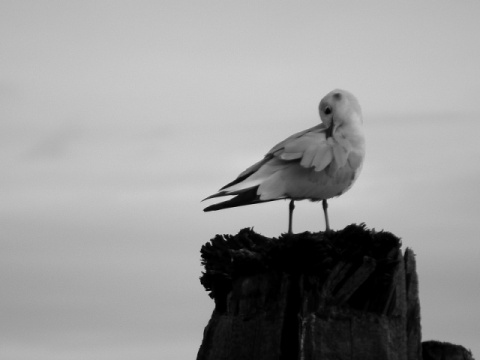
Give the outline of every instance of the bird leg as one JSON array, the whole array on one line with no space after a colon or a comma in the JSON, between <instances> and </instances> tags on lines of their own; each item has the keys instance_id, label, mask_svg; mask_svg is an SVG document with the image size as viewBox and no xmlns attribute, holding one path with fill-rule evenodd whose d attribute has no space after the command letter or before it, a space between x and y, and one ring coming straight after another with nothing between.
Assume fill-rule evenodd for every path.
<instances>
[{"instance_id":1,"label":"bird leg","mask_svg":"<svg viewBox=\"0 0 480 360\"><path fill-rule=\"evenodd\" d=\"M326 199L325 198L322 202L324 212L326 227L326 232L330 231L329 221L328 214L328 210L327 212L328 206L328 204Z\"/></svg>"},{"instance_id":2,"label":"bird leg","mask_svg":"<svg viewBox=\"0 0 480 360\"><path fill-rule=\"evenodd\" d=\"M292 234L292 225L293 211L295 207L293 198L290 202L289 207L289 221L288 234Z\"/></svg>"}]
</instances>

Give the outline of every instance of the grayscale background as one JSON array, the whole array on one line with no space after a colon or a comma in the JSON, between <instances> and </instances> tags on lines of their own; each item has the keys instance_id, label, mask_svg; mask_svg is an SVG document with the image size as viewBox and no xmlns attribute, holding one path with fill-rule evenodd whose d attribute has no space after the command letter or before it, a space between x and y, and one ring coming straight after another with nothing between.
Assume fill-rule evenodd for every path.
<instances>
[{"instance_id":1,"label":"grayscale background","mask_svg":"<svg viewBox=\"0 0 480 360\"><path fill-rule=\"evenodd\" d=\"M416 253L420 283L423 338L453 342L471 349L480 358L480 159L480 45L479 1L304 1L45 1L1 0L0 13L0 358L13 360L154 359L195 359L214 304L200 284L200 247L217 233L235 233L247 226L269 237L287 231L287 202L283 201L204 214L201 200L231 180L286 136L319 123L317 108L320 98L335 88L345 88L357 96L363 108L368 153L360 179L348 193L329 202L332 228L341 229L352 223L365 222L369 228L391 231ZM324 230L321 204L297 202L294 232Z\"/></svg>"}]
</instances>

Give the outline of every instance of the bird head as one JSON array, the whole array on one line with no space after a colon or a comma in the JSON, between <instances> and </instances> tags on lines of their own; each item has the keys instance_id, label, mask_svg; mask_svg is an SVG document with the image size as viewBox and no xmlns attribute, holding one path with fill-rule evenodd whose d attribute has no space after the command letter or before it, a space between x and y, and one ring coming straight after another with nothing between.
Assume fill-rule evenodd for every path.
<instances>
[{"instance_id":1,"label":"bird head","mask_svg":"<svg viewBox=\"0 0 480 360\"><path fill-rule=\"evenodd\" d=\"M331 136L334 130L340 126L347 125L362 124L362 117L360 105L354 95L349 92L344 90L336 89L327 94L321 101L319 105L319 110L322 123L328 128L327 135Z\"/></svg>"}]
</instances>

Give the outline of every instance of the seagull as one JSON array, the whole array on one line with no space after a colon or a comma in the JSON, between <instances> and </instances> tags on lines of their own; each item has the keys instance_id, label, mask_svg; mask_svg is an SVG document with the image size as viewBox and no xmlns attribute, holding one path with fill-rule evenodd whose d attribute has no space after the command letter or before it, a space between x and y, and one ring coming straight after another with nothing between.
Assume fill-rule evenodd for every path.
<instances>
[{"instance_id":1,"label":"seagull","mask_svg":"<svg viewBox=\"0 0 480 360\"><path fill-rule=\"evenodd\" d=\"M326 231L330 231L327 199L339 196L349 190L360 174L365 154L365 141L361 109L357 99L348 91L337 89L327 94L320 102L319 107L321 123L311 128L294 134L274 146L262 159L239 174L237 178L223 187L216 193L203 200L232 195L231 199L206 207L205 212L290 198L288 234L292 234L292 219L296 200L322 201Z\"/></svg>"}]
</instances>

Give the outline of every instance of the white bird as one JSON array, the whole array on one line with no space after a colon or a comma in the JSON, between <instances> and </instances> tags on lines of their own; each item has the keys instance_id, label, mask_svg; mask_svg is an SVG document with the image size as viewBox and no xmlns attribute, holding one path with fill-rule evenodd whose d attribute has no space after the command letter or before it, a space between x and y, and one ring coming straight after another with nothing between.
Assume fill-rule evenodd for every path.
<instances>
[{"instance_id":1,"label":"white bird","mask_svg":"<svg viewBox=\"0 0 480 360\"><path fill-rule=\"evenodd\" d=\"M210 211L283 199L290 199L288 232L292 234L292 219L295 200L323 201L326 231L330 230L327 208L327 200L345 193L353 185L361 170L365 154L365 142L361 109L357 99L349 92L337 89L327 94L319 104L321 123L309 129L296 133L273 147L264 158L241 173L238 177L204 200L217 197L235 195L232 199L209 206L204 211Z\"/></svg>"}]
</instances>

